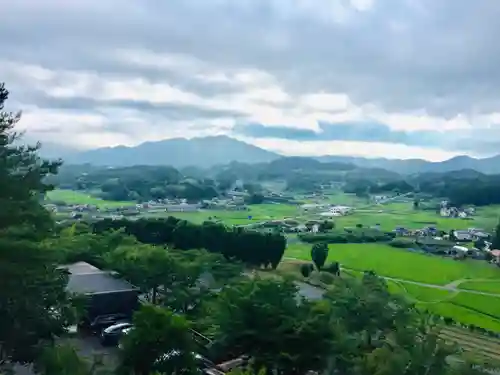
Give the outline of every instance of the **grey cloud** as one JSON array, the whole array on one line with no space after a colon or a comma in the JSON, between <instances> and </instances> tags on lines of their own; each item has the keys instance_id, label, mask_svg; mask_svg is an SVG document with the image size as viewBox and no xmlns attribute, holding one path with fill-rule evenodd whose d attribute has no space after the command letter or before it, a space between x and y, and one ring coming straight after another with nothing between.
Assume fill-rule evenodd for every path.
<instances>
[{"instance_id":1,"label":"grey cloud","mask_svg":"<svg viewBox=\"0 0 500 375\"><path fill-rule=\"evenodd\" d=\"M37 60L56 66L83 66L87 69L106 69L106 52L114 48L139 47L158 52L174 52L187 53L224 66L253 66L272 72L291 90L298 92L321 90L347 92L356 103L376 103L388 110L425 109L432 114L451 117L459 113L486 112L498 109L500 98L500 46L495 39L500 33L500 2L486 0L421 0L417 2L408 0L377 0L372 10L360 12L349 22L339 23L325 19L329 11L327 1L317 1L317 15L296 8L298 1L256 0L249 2L174 0L163 2L152 0L130 1L126 3L114 1L102 2L77 0L66 4L56 1L43 2L54 5L42 7L34 0L22 0L15 5L3 6L4 20L0 26L0 40L5 56L23 60Z\"/></svg>"},{"instance_id":2,"label":"grey cloud","mask_svg":"<svg viewBox=\"0 0 500 375\"><path fill-rule=\"evenodd\" d=\"M445 145L446 134L435 131L417 131L411 132L391 130L388 126L382 124L372 123L339 123L335 124L319 123L320 132L308 129L300 129L281 126L265 126L261 124L250 123L252 124L237 125L234 129L236 133L247 136L258 138L281 138L293 140L308 141L353 141L380 142L404 144L410 146L433 147Z\"/></svg>"},{"instance_id":3,"label":"grey cloud","mask_svg":"<svg viewBox=\"0 0 500 375\"><path fill-rule=\"evenodd\" d=\"M56 98L41 94L30 97L30 101L46 109L74 110L81 111L94 111L98 112L104 109L131 109L141 112L145 112L153 116L159 116L167 120L177 120L181 121L203 119L228 118L236 119L243 117L243 114L235 111L203 108L193 105L185 104L159 103L151 102L144 100L100 100L82 97L68 98Z\"/></svg>"},{"instance_id":4,"label":"grey cloud","mask_svg":"<svg viewBox=\"0 0 500 375\"><path fill-rule=\"evenodd\" d=\"M222 69L245 68L258 68L275 75L279 83L292 95L319 91L347 93L356 104L370 103L388 111L424 110L428 114L450 118L460 114L476 114L497 111L500 106L500 44L495 40L500 33L500 2L488 0L375 0L373 9L357 13L345 23L329 19L328 0L315 0L317 13L300 10L295 0L210 1L184 0L131 0L126 2L115 0L75 0L68 2L57 0L19 0L3 4L0 31L2 58L21 63L40 64L49 69L77 69L96 72L102 76L144 77L152 82L169 82L179 88L203 96L234 93L243 89L228 83L203 83L195 77L164 68L139 66L116 60L112 55L114 50L139 48L158 53L185 53ZM432 132L392 132L381 124L365 124L324 126L320 135L299 130L267 128L268 136L299 139L375 140L412 145L430 145L451 149L476 150L500 150L494 139L500 139L500 132L477 125L477 134L471 131L437 136ZM240 114L229 111L209 111L193 107L158 106L144 102L98 102L88 99L53 101L33 93L29 82L17 83L21 97L15 97L14 102L36 104L47 108L92 111L99 106L126 107L176 119L227 117L238 118ZM0 78L10 84L8 75ZM254 135L263 129L253 128Z\"/></svg>"},{"instance_id":5,"label":"grey cloud","mask_svg":"<svg viewBox=\"0 0 500 375\"><path fill-rule=\"evenodd\" d=\"M316 132L309 129L300 129L283 126L265 126L261 124L251 123L249 124L240 124L234 127L233 133L256 138L277 138L302 141L355 141L391 143L422 147L437 148L451 151L472 152L479 155L496 154L500 153L500 126L483 127L470 130L446 131L396 131L383 124L373 123L341 123L333 124L319 123L320 132Z\"/></svg>"}]
</instances>

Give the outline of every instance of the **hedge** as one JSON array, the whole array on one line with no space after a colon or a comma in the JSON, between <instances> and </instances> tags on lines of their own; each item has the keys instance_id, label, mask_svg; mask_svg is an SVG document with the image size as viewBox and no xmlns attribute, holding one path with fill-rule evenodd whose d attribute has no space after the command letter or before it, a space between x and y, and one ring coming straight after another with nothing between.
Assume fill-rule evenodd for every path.
<instances>
[{"instance_id":1,"label":"hedge","mask_svg":"<svg viewBox=\"0 0 500 375\"><path fill-rule=\"evenodd\" d=\"M382 232L370 230L357 230L350 233L341 232L341 231L322 233L317 233L313 234L311 233L301 234L298 236L301 241L309 243L315 243L319 242L330 243L358 243L381 242L386 242L391 240L394 238L394 234L389 232Z\"/></svg>"}]
</instances>

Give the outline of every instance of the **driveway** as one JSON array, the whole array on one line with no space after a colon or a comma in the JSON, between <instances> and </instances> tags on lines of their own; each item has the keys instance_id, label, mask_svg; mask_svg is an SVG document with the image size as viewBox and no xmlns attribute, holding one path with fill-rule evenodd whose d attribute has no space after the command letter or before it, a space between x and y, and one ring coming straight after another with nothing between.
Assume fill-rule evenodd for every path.
<instances>
[{"instance_id":1,"label":"driveway","mask_svg":"<svg viewBox=\"0 0 500 375\"><path fill-rule=\"evenodd\" d=\"M118 349L114 347L103 347L100 343L97 337L86 334L79 334L74 337L60 338L60 344L67 344L73 346L78 352L80 356L92 361L101 359L104 364L112 368L116 367L118 359ZM15 375L35 375L32 366L15 366Z\"/></svg>"}]
</instances>

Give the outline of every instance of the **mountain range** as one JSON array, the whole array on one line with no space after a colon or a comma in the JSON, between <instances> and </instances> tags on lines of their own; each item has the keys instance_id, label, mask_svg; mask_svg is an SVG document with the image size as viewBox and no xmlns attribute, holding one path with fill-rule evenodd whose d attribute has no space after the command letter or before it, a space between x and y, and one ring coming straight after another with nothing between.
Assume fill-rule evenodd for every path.
<instances>
[{"instance_id":1,"label":"mountain range","mask_svg":"<svg viewBox=\"0 0 500 375\"><path fill-rule=\"evenodd\" d=\"M169 165L179 168L190 166L196 166L200 168L206 168L235 161L248 164L268 162L275 160L283 156L226 136L214 136L189 139L179 138L143 143L134 147L119 146L102 148L79 152L73 150L60 148L56 145L48 143L42 145L41 152L42 156L51 158L60 157L64 159L66 164L89 164L115 167L135 165ZM487 174L500 174L500 155L488 158L478 159L467 156L459 156L440 162L432 162L421 159L405 159L368 158L345 156L329 156L314 157L321 162L330 162L347 163L368 168L380 168L403 174L408 174L432 172L446 172L456 170L468 169Z\"/></svg>"}]
</instances>

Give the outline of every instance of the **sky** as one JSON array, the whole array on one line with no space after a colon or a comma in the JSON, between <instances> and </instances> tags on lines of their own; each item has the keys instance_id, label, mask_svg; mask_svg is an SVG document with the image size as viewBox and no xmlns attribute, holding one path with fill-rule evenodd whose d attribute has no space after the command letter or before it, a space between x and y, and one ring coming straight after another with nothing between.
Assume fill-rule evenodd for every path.
<instances>
[{"instance_id":1,"label":"sky","mask_svg":"<svg viewBox=\"0 0 500 375\"><path fill-rule=\"evenodd\" d=\"M482 157L500 153L500 44L495 41L500 32L500 1L488 0L94 0L0 0L0 78L11 93L6 109L24 112L18 129L26 131L26 137L64 148L85 149L121 145L133 146L143 142L182 137L225 135L286 155L350 155L370 157L444 159L463 154Z\"/></svg>"}]
</instances>

